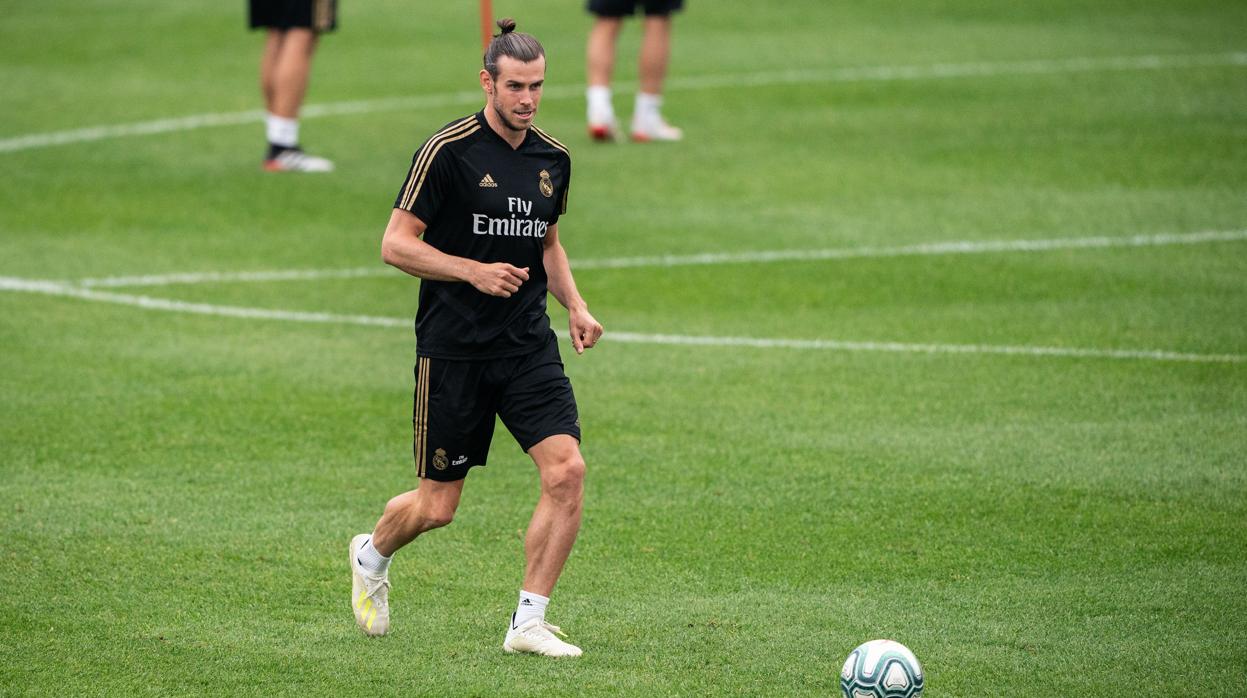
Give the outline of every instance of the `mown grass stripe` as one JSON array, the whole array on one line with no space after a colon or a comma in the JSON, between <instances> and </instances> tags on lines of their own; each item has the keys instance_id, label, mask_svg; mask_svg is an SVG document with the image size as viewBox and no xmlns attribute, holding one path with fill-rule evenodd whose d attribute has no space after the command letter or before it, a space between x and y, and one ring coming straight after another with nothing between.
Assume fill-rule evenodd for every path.
<instances>
[{"instance_id":1,"label":"mown grass stripe","mask_svg":"<svg viewBox=\"0 0 1247 698\"><path fill-rule=\"evenodd\" d=\"M1247 51L1214 54L1081 57L1019 61L952 63L902 66L874 66L772 71L672 78L667 85L667 91L719 89L723 87L784 85L788 84L916 80L1096 72L1177 69L1247 65ZM262 109L236 112L211 113L124 124L96 126L52 132L31 134L0 139L0 153L111 139L185 131L209 127L229 126L262 122L266 115ZM450 93L305 105L299 114L301 119L429 108L481 102L481 94L476 91L460 91ZM545 89L545 99L581 98L583 87L553 86ZM635 84L620 84L615 89L622 94L635 91Z\"/></svg>"}]
</instances>

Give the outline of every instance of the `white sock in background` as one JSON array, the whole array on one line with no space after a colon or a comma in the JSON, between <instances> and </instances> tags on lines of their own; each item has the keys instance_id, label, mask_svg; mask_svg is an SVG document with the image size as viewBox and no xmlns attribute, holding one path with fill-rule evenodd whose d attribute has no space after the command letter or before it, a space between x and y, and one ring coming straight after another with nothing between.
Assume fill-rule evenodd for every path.
<instances>
[{"instance_id":1,"label":"white sock in background","mask_svg":"<svg viewBox=\"0 0 1247 698\"><path fill-rule=\"evenodd\" d=\"M380 554L373 545L370 537L359 550L357 557L360 565L369 575L376 576L383 576L387 573L392 557L386 557Z\"/></svg>"},{"instance_id":2,"label":"white sock in background","mask_svg":"<svg viewBox=\"0 0 1247 698\"><path fill-rule=\"evenodd\" d=\"M544 619L544 613L549 602L549 598L521 590L519 594L519 602L513 620L512 626L517 627L534 617Z\"/></svg>"},{"instance_id":3,"label":"white sock in background","mask_svg":"<svg viewBox=\"0 0 1247 698\"><path fill-rule=\"evenodd\" d=\"M661 117L660 108L663 100L661 95L638 92L636 95L633 122L635 126L646 128L654 126L661 123Z\"/></svg>"},{"instance_id":4,"label":"white sock in background","mask_svg":"<svg viewBox=\"0 0 1247 698\"><path fill-rule=\"evenodd\" d=\"M612 102L611 88L607 86L591 86L586 89L587 109L587 119L590 124L603 125L613 123L615 119Z\"/></svg>"},{"instance_id":5,"label":"white sock in background","mask_svg":"<svg viewBox=\"0 0 1247 698\"><path fill-rule=\"evenodd\" d=\"M287 148L292 148L298 146L299 130L299 124L297 119L289 119L269 113L266 116L266 129L267 139L270 144Z\"/></svg>"}]
</instances>

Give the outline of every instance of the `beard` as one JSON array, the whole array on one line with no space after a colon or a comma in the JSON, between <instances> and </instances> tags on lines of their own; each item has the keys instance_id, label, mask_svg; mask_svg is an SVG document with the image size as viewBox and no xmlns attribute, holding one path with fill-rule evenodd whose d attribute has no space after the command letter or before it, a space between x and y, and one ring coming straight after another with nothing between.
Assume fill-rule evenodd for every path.
<instances>
[{"instance_id":1,"label":"beard","mask_svg":"<svg viewBox=\"0 0 1247 698\"><path fill-rule=\"evenodd\" d=\"M496 97L491 100L491 105L497 115L506 128L516 132L526 131L529 127L529 123L517 122L513 121L508 114L503 108L500 101Z\"/></svg>"}]
</instances>

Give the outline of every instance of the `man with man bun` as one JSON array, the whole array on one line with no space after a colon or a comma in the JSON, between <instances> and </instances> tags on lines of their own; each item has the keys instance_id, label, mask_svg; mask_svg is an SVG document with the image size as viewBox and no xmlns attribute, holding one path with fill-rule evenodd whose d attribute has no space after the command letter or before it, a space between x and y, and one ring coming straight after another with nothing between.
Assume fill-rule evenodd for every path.
<instances>
[{"instance_id":1,"label":"man with man bun","mask_svg":"<svg viewBox=\"0 0 1247 698\"><path fill-rule=\"evenodd\" d=\"M352 605L357 624L367 635L385 635L390 623L388 566L395 552L425 532L451 523L470 467L485 465L497 415L537 467L541 492L525 538L526 565L518 602L505 634L503 650L557 657L580 656L581 648L559 639L560 629L545 620L545 609L579 531L585 466L579 447L581 433L577 406L546 311L547 290L568 310L571 343L577 354L596 345L603 331L577 290L559 235L558 221L567 206L571 169L567 148L533 124L541 98L546 66L544 50L533 36L515 32L515 20L503 19L485 53L479 80L487 99L484 109L442 127L416 151L382 240L382 260L422 280L416 322L417 349L413 442L418 488L390 499L371 533L356 534L349 546L353 582ZM435 590L429 589L423 604L435 603Z\"/></svg>"}]
</instances>

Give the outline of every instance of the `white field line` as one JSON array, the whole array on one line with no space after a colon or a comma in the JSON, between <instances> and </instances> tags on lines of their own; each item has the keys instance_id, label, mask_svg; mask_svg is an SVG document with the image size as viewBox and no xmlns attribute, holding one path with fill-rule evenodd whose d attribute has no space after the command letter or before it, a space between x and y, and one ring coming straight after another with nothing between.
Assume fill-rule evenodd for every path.
<instances>
[{"instance_id":1,"label":"white field line","mask_svg":"<svg viewBox=\"0 0 1247 698\"><path fill-rule=\"evenodd\" d=\"M197 303L74 287L62 283L6 277L0 277L0 291L28 292L136 307L143 309L238 318L275 320L310 323L343 324L394 327L412 326L414 321L391 318L255 308Z\"/></svg>"},{"instance_id":2,"label":"white field line","mask_svg":"<svg viewBox=\"0 0 1247 698\"><path fill-rule=\"evenodd\" d=\"M986 241L947 241L903 246L778 250L731 253L710 253L573 260L572 267L577 270L762 263L899 257L1047 251L1065 249L1165 246L1247 240L1247 229L1168 234ZM207 272L90 278L59 283L87 288L145 287L184 284L290 281L387 276L399 276L399 272L379 264L377 266L336 269L282 270L242 272Z\"/></svg>"},{"instance_id":3,"label":"white field line","mask_svg":"<svg viewBox=\"0 0 1247 698\"><path fill-rule=\"evenodd\" d=\"M667 84L667 91L691 91L740 86L916 80L1117 71L1155 70L1247 65L1247 51L1213 54L1187 55L1151 55L994 62L948 63L906 66L876 66L755 72L671 78ZM99 140L185 131L214 126L227 126L262 122L265 113L261 109L236 112L212 113L124 124L108 125L11 137L0 140L0 153ZM400 111L477 103L482 100L479 91L461 91L420 96L337 102L307 105L301 111L301 118ZM584 93L579 86L548 87L544 97L556 99L578 98ZM634 91L635 85L620 85L616 89L622 93Z\"/></svg>"},{"instance_id":4,"label":"white field line","mask_svg":"<svg viewBox=\"0 0 1247 698\"><path fill-rule=\"evenodd\" d=\"M934 242L903 246L761 251L754 252L648 256L577 261L572 265L578 269L601 269L756 263L788 261L808 261L915 256L965 255L1004 252L1035 252L1068 249L1159 246L1247 240L1247 230L1189 232L1188 233L1124 236L1105 236L1020 240Z\"/></svg>"},{"instance_id":5,"label":"white field line","mask_svg":"<svg viewBox=\"0 0 1247 698\"><path fill-rule=\"evenodd\" d=\"M1247 363L1247 355L1229 354L1198 354L1157 350L1123 350L1058 347L991 345L970 345L831 340L669 335L622 332L610 332L605 335L606 340L631 343L694 346L775 348L814 350L946 354L983 354L1143 360L1211 363Z\"/></svg>"},{"instance_id":6,"label":"white field line","mask_svg":"<svg viewBox=\"0 0 1247 698\"><path fill-rule=\"evenodd\" d=\"M830 340L704 336L611 332L604 337L608 341L642 344L711 347L737 347L835 351L941 354L976 354L1159 361L1170 362L1239 364L1247 362L1247 354L1201 354L1154 350L1131 350L1030 346L975 345ZM411 327L412 319L214 305L72 287L61 283L0 276L0 290L46 294L162 311L237 318L312 323L391 327Z\"/></svg>"},{"instance_id":7,"label":"white field line","mask_svg":"<svg viewBox=\"0 0 1247 698\"><path fill-rule=\"evenodd\" d=\"M401 272L379 263L375 266L335 269L273 270L242 272L193 272L152 275L91 278L74 281L57 282L85 288L144 287L189 284L294 281L355 278L383 276L403 276Z\"/></svg>"}]
</instances>

